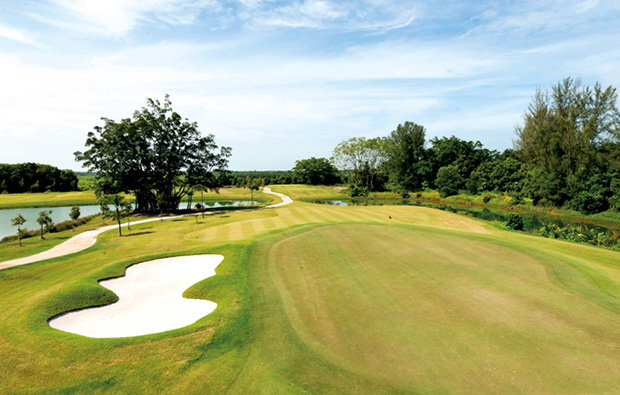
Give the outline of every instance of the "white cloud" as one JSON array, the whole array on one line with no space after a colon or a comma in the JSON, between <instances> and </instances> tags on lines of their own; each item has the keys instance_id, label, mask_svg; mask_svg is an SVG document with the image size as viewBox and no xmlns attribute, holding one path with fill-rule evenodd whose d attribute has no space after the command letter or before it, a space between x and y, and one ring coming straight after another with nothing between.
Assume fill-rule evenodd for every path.
<instances>
[{"instance_id":1,"label":"white cloud","mask_svg":"<svg viewBox=\"0 0 620 395\"><path fill-rule=\"evenodd\" d=\"M416 7L410 2L375 1L369 0L355 2L351 1L310 0L296 1L281 7L270 7L270 4L259 1L246 1L241 2L248 8L239 15L254 27L298 27L319 29L362 30L389 30L405 27L412 23L417 13Z\"/></svg>"},{"instance_id":2,"label":"white cloud","mask_svg":"<svg viewBox=\"0 0 620 395\"><path fill-rule=\"evenodd\" d=\"M217 0L110 0L103 1L96 0L53 0L61 13L62 19L39 16L39 19L51 24L73 30L113 36L121 36L125 35L141 23L153 24L164 23L171 25L190 25L195 23L202 12L208 12L217 13L221 12L221 8Z\"/></svg>"},{"instance_id":3,"label":"white cloud","mask_svg":"<svg viewBox=\"0 0 620 395\"><path fill-rule=\"evenodd\" d=\"M0 25L0 37L13 41L33 45L37 45L33 38L29 35L21 30L8 26Z\"/></svg>"}]
</instances>

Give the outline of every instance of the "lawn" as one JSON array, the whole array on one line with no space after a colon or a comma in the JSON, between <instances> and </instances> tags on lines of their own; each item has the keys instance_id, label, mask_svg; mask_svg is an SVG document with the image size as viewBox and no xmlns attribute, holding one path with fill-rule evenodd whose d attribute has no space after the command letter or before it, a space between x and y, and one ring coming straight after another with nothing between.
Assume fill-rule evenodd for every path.
<instances>
[{"instance_id":1,"label":"lawn","mask_svg":"<svg viewBox=\"0 0 620 395\"><path fill-rule=\"evenodd\" d=\"M34 193L0 194L0 209L29 207L53 207L79 205L92 205L97 204L97 200L94 191L76 191L72 192L56 192Z\"/></svg>"},{"instance_id":2,"label":"lawn","mask_svg":"<svg viewBox=\"0 0 620 395\"><path fill-rule=\"evenodd\" d=\"M76 191L74 192L56 192L34 193L6 194L0 194L0 209L31 207L51 207L81 205L94 205L98 203L94 191ZM251 200L251 195L250 190L246 188L222 188L217 192L207 192L203 194L203 198L207 202L231 200ZM256 201L263 203L267 203L279 201L279 199L270 195L263 194L262 191L254 191L253 196ZM193 197L193 204L201 202L201 197L200 192L196 192ZM127 195L129 199L133 199L133 195ZM183 200L188 201L187 197Z\"/></svg>"},{"instance_id":3,"label":"lawn","mask_svg":"<svg viewBox=\"0 0 620 395\"><path fill-rule=\"evenodd\" d=\"M274 192L282 193L290 197L294 200L305 198L317 198L321 199L332 198L336 200L340 198L347 197L346 192L343 192L343 187L319 186L304 185L296 184L290 185L273 185L271 187Z\"/></svg>"},{"instance_id":4,"label":"lawn","mask_svg":"<svg viewBox=\"0 0 620 395\"><path fill-rule=\"evenodd\" d=\"M499 230L474 220L444 211L409 206L343 207L296 203L277 209L228 213L199 219L189 218L136 225L121 239L113 232L103 233L95 246L78 254L0 271L0 393L304 393L498 393L513 392L558 393L613 393L620 385L620 253ZM184 295L218 302L216 311L188 327L164 333L133 338L96 340L53 330L45 322L54 315L79 308L113 302L114 295L97 284L97 280L121 275L128 265L160 257L204 253L224 254L216 275L193 286Z\"/></svg>"}]
</instances>

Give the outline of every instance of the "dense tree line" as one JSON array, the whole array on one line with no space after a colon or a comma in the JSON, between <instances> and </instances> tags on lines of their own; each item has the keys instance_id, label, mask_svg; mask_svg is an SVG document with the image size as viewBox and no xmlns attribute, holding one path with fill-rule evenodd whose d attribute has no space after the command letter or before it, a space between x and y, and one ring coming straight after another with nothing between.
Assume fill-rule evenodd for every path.
<instances>
[{"instance_id":1,"label":"dense tree line","mask_svg":"<svg viewBox=\"0 0 620 395\"><path fill-rule=\"evenodd\" d=\"M231 186L244 187L247 183L247 179L260 179L264 181L264 185L277 184L289 184L293 183L293 176L292 171L284 170L268 170L266 171L228 171L224 173L217 174L220 180L222 185Z\"/></svg>"},{"instance_id":2,"label":"dense tree line","mask_svg":"<svg viewBox=\"0 0 620 395\"><path fill-rule=\"evenodd\" d=\"M0 164L0 193L47 192L45 191L56 192L77 191L78 178L72 170L61 170L53 166L44 164L28 163L22 163L20 164Z\"/></svg>"},{"instance_id":3,"label":"dense tree line","mask_svg":"<svg viewBox=\"0 0 620 395\"><path fill-rule=\"evenodd\" d=\"M221 178L215 175L226 171L231 149L227 147L218 147L215 143L213 135L201 136L196 123L183 118L173 110L167 94L163 103L147 98L147 106L134 113L132 118L123 119L119 122L103 117L104 127L96 126L93 132L89 132L86 142L87 151L75 153L76 160L84 163L89 171L97 174L97 194L103 198L129 192L136 196L136 210L140 212L169 212L177 210L181 199L189 193L195 185L199 184L211 189L216 189L221 186Z\"/></svg>"},{"instance_id":4,"label":"dense tree line","mask_svg":"<svg viewBox=\"0 0 620 395\"><path fill-rule=\"evenodd\" d=\"M516 127L517 138L514 148L500 152L484 148L480 142L464 141L454 136L431 139L428 147L424 127L411 122L400 125L386 137L373 139L355 138L340 143L334 150L332 161L346 174L351 195L364 195L371 191L394 190L406 197L409 192L425 188L437 189L442 197L464 192L475 194L498 192L510 194L516 204L527 196L537 205L550 205L569 208L592 214L610 209L620 210L620 113L618 109L616 88L610 87L603 89L598 83L591 87L584 87L579 80L568 78L553 87L550 92L537 91L524 116L524 125Z\"/></svg>"}]
</instances>

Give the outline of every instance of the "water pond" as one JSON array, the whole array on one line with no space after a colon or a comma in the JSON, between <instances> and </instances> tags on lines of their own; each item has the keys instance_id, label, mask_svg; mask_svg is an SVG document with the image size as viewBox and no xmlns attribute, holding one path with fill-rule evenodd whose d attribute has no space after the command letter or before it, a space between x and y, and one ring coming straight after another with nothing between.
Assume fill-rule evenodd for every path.
<instances>
[{"instance_id":1,"label":"water pond","mask_svg":"<svg viewBox=\"0 0 620 395\"><path fill-rule=\"evenodd\" d=\"M70 220L69 215L72 207L38 207L36 208L26 208L4 209L0 209L0 240L5 237L15 235L17 231L17 227L11 225L11 220L19 213L27 220L23 226L29 230L36 230L40 228L36 221L41 211L52 211L51 216L52 220L56 223L62 222ZM211 201L203 203L207 208L230 207L253 205L252 201ZM84 205L80 207L81 217L99 214L101 208L97 205ZM185 204L181 204L181 208L185 208Z\"/></svg>"}]
</instances>

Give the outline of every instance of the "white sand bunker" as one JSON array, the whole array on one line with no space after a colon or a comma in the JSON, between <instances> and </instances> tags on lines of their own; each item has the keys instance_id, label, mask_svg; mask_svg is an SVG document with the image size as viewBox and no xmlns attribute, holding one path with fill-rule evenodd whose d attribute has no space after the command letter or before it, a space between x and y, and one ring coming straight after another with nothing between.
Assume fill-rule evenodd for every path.
<instances>
[{"instance_id":1,"label":"white sand bunker","mask_svg":"<svg viewBox=\"0 0 620 395\"><path fill-rule=\"evenodd\" d=\"M106 306L91 308L65 314L49 321L49 325L53 328L72 333L95 338L110 338L136 336L157 333L179 328L189 325L215 310L217 304L212 301L182 298L182 293L192 285L204 279L215 275L215 269L224 258L220 255L194 255L159 259L138 264L128 268L124 277L101 281L100 284L116 293L119 298L118 302Z\"/></svg>"}]
</instances>

